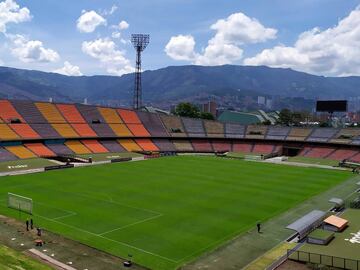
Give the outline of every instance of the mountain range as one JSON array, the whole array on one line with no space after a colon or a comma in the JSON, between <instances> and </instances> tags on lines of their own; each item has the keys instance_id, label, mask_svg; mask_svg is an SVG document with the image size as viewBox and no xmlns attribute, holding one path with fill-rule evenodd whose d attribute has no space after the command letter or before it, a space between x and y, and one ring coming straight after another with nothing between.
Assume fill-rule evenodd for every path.
<instances>
[{"instance_id":1,"label":"mountain range","mask_svg":"<svg viewBox=\"0 0 360 270\"><path fill-rule=\"evenodd\" d=\"M263 66L242 66L228 65L211 67L190 65L186 66L172 66L156 70L142 72L143 98L145 103L155 104L176 102L180 100L189 100L199 97L217 96L216 97L249 95L254 96L261 95L269 97L275 96L287 98L324 99L341 99L360 96L360 77L330 77L318 76L283 68L271 68ZM132 100L134 80L134 74L127 74L120 77L112 76L84 76L76 77L38 71L18 69L6 67L0 67L0 97L4 98L42 100L47 100L51 97L57 102L82 102L86 97L89 103L109 103L116 102L117 104L130 105Z\"/></svg>"}]
</instances>

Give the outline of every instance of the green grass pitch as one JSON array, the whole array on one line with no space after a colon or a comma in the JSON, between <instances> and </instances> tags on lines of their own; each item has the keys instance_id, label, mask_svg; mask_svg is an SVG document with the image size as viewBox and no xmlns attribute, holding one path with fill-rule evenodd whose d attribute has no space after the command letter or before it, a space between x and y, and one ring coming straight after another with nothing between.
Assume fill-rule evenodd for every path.
<instances>
[{"instance_id":1,"label":"green grass pitch","mask_svg":"<svg viewBox=\"0 0 360 270\"><path fill-rule=\"evenodd\" d=\"M310 168L304 168L217 158L213 157L171 157L145 161L106 165L2 178L0 188L1 213L18 218L18 212L6 207L6 193L10 192L32 198L34 202L34 220L45 228L111 253L125 258L132 253L134 261L152 269L163 270L174 269L208 251L212 250L235 236L255 227L256 221L264 221L298 204L303 201L332 187L351 176L348 172Z\"/></svg>"}]
</instances>

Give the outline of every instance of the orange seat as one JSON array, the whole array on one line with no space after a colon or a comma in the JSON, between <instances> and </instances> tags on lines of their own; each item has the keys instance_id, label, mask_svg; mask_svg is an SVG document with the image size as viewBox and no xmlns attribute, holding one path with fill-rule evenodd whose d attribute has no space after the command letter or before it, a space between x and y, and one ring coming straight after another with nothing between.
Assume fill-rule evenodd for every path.
<instances>
[{"instance_id":1,"label":"orange seat","mask_svg":"<svg viewBox=\"0 0 360 270\"><path fill-rule=\"evenodd\" d=\"M142 124L127 124L127 125L129 129L134 135L134 136L141 137L150 137L150 135L149 133L146 129Z\"/></svg>"},{"instance_id":2,"label":"orange seat","mask_svg":"<svg viewBox=\"0 0 360 270\"><path fill-rule=\"evenodd\" d=\"M19 158L23 159L28 158L33 158L37 156L32 152L23 146L21 145L18 146L8 146L4 147L7 148L5 149L12 153Z\"/></svg>"},{"instance_id":3,"label":"orange seat","mask_svg":"<svg viewBox=\"0 0 360 270\"><path fill-rule=\"evenodd\" d=\"M88 148L83 145L80 141L75 140L73 141L69 141L65 142L65 145L73 151L74 153L79 154L90 154L91 152Z\"/></svg>"},{"instance_id":4,"label":"orange seat","mask_svg":"<svg viewBox=\"0 0 360 270\"><path fill-rule=\"evenodd\" d=\"M56 107L56 106L50 103L38 103L40 102L36 103L35 104L38 109L46 119L49 123L53 124L54 123L66 123L66 121L62 115L60 113Z\"/></svg>"},{"instance_id":5,"label":"orange seat","mask_svg":"<svg viewBox=\"0 0 360 270\"><path fill-rule=\"evenodd\" d=\"M78 124L71 124L71 125L78 134L82 137L97 137L97 135L91 128L87 123L80 123Z\"/></svg>"},{"instance_id":6,"label":"orange seat","mask_svg":"<svg viewBox=\"0 0 360 270\"><path fill-rule=\"evenodd\" d=\"M6 140L17 139L20 137L6 124L0 124L0 139L2 140Z\"/></svg>"},{"instance_id":7,"label":"orange seat","mask_svg":"<svg viewBox=\"0 0 360 270\"><path fill-rule=\"evenodd\" d=\"M30 150L37 155L41 157L42 156L55 156L55 153L45 146L44 144L40 143L28 143L24 145Z\"/></svg>"},{"instance_id":8,"label":"orange seat","mask_svg":"<svg viewBox=\"0 0 360 270\"><path fill-rule=\"evenodd\" d=\"M94 153L108 153L109 151L100 143L96 140L81 140L82 143L89 149Z\"/></svg>"},{"instance_id":9,"label":"orange seat","mask_svg":"<svg viewBox=\"0 0 360 270\"><path fill-rule=\"evenodd\" d=\"M135 141L143 150L148 151L159 151L158 147L149 139L135 139Z\"/></svg>"},{"instance_id":10,"label":"orange seat","mask_svg":"<svg viewBox=\"0 0 360 270\"><path fill-rule=\"evenodd\" d=\"M69 123L86 123L86 122L80 113L75 106L76 105L66 104L58 104L56 105L58 109Z\"/></svg>"},{"instance_id":11,"label":"orange seat","mask_svg":"<svg viewBox=\"0 0 360 270\"><path fill-rule=\"evenodd\" d=\"M104 108L98 107L98 109L100 113L107 123L111 124L122 123L124 123L123 122L118 114L115 109L109 108Z\"/></svg>"},{"instance_id":12,"label":"orange seat","mask_svg":"<svg viewBox=\"0 0 360 270\"><path fill-rule=\"evenodd\" d=\"M18 119L22 121L20 122L25 122L25 121L22 117L16 110L11 103L7 100L0 100L0 118L1 118L6 122L10 122L11 119Z\"/></svg>"},{"instance_id":13,"label":"orange seat","mask_svg":"<svg viewBox=\"0 0 360 270\"><path fill-rule=\"evenodd\" d=\"M79 137L79 136L73 129L69 124L64 123L62 124L52 124L52 126L62 137L66 138L70 138Z\"/></svg>"},{"instance_id":14,"label":"orange seat","mask_svg":"<svg viewBox=\"0 0 360 270\"><path fill-rule=\"evenodd\" d=\"M33 139L40 138L39 134L38 134L27 124L9 124L9 125L17 134L23 138L29 139Z\"/></svg>"},{"instance_id":15,"label":"orange seat","mask_svg":"<svg viewBox=\"0 0 360 270\"><path fill-rule=\"evenodd\" d=\"M128 151L130 152L135 151L142 151L143 149L137 144L136 143L136 142L131 139L118 139L118 141L123 147L124 148Z\"/></svg>"},{"instance_id":16,"label":"orange seat","mask_svg":"<svg viewBox=\"0 0 360 270\"><path fill-rule=\"evenodd\" d=\"M133 135L130 131L126 126L125 124L109 124L110 127L114 132L117 136L122 137L132 137Z\"/></svg>"},{"instance_id":17,"label":"orange seat","mask_svg":"<svg viewBox=\"0 0 360 270\"><path fill-rule=\"evenodd\" d=\"M129 124L127 123L136 124L141 124L141 122L137 115L134 111L122 109L117 109L117 110L121 117L124 123Z\"/></svg>"}]
</instances>

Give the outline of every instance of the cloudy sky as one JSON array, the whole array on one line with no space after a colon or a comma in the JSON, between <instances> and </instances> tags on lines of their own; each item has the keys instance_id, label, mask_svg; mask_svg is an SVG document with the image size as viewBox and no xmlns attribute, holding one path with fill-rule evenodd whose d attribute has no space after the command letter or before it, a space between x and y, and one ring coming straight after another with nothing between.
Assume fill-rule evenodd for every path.
<instances>
[{"instance_id":1,"label":"cloudy sky","mask_svg":"<svg viewBox=\"0 0 360 270\"><path fill-rule=\"evenodd\" d=\"M326 76L337 76L360 75L360 0L303 0L299 1L275 0L119 0L0 0L0 64L6 66L56 72L69 75L86 75L103 74L120 75L133 71L134 51L129 41L131 33L147 33L151 35L151 42L144 54L144 69L155 69L171 65L183 65L187 64L208 65L238 64L243 65L265 65L275 67L288 67L298 70Z\"/></svg>"}]
</instances>

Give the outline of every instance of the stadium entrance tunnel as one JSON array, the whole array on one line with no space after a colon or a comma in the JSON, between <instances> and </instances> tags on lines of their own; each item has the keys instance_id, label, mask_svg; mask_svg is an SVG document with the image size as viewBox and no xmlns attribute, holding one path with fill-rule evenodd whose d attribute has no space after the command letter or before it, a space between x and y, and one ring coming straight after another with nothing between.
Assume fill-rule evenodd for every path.
<instances>
[{"instance_id":1,"label":"stadium entrance tunnel","mask_svg":"<svg viewBox=\"0 0 360 270\"><path fill-rule=\"evenodd\" d=\"M284 156L293 157L298 156L302 149L301 147L284 146L283 145L282 151L282 155Z\"/></svg>"},{"instance_id":2,"label":"stadium entrance tunnel","mask_svg":"<svg viewBox=\"0 0 360 270\"><path fill-rule=\"evenodd\" d=\"M58 155L60 156L47 157L43 157L45 158L58 161L64 163L68 164L69 163L92 163L92 159L90 158L87 159L87 158L78 157L73 155Z\"/></svg>"}]
</instances>

